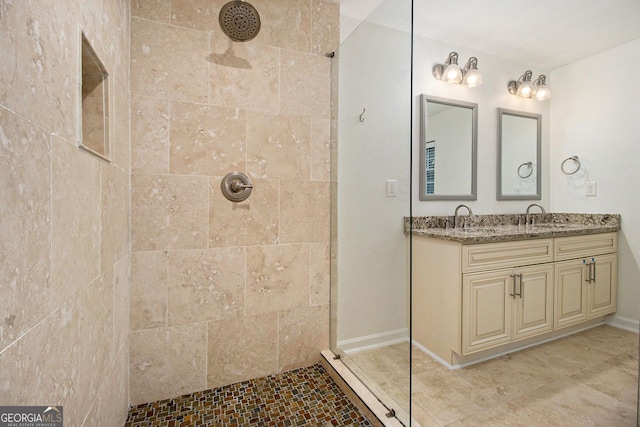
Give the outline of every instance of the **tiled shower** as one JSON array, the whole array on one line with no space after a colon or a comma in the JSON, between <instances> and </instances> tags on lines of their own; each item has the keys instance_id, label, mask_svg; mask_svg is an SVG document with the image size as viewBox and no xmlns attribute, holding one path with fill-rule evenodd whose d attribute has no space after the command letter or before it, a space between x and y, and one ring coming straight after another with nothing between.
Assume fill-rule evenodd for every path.
<instances>
[{"instance_id":1,"label":"tiled shower","mask_svg":"<svg viewBox=\"0 0 640 427\"><path fill-rule=\"evenodd\" d=\"M247 43L232 43L221 31L216 17L225 0L88 0L81 2L44 0L0 1L0 278L0 402L5 405L64 405L66 425L123 425L129 405L163 399L314 364L329 343L330 59L324 55L338 46L338 5L330 1L252 0L263 20L259 37ZM81 30L109 72L109 127L111 164L77 149ZM233 204L220 195L220 180L233 170L249 174L255 187L248 201Z\"/></svg>"}]
</instances>

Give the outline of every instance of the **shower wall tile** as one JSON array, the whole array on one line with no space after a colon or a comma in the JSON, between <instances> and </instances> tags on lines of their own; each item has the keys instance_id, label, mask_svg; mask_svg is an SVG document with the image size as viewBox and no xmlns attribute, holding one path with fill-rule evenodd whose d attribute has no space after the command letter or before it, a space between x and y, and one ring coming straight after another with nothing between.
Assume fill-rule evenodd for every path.
<instances>
[{"instance_id":1,"label":"shower wall tile","mask_svg":"<svg viewBox=\"0 0 640 427\"><path fill-rule=\"evenodd\" d=\"M79 314L78 297L70 299L39 323L24 337L0 354L0 401L4 405L41 405L45 402L56 402L55 404L64 406L65 425L80 425L85 414L80 412L74 401L78 393L79 366Z\"/></svg>"},{"instance_id":2,"label":"shower wall tile","mask_svg":"<svg viewBox=\"0 0 640 427\"><path fill-rule=\"evenodd\" d=\"M283 1L261 0L252 0L251 2L260 14L262 24L260 32L256 38L256 42L285 49L308 52L310 48L311 18L311 3L308 1Z\"/></svg>"},{"instance_id":3,"label":"shower wall tile","mask_svg":"<svg viewBox=\"0 0 640 427\"><path fill-rule=\"evenodd\" d=\"M171 0L131 0L131 16L144 18L149 20L168 23L170 22L171 10Z\"/></svg>"},{"instance_id":4,"label":"shower wall tile","mask_svg":"<svg viewBox=\"0 0 640 427\"><path fill-rule=\"evenodd\" d=\"M105 162L101 162L101 271L103 272L112 266L126 254L129 248L129 179L128 174L116 167Z\"/></svg>"},{"instance_id":5,"label":"shower wall tile","mask_svg":"<svg viewBox=\"0 0 640 427\"><path fill-rule=\"evenodd\" d=\"M140 19L132 18L131 54L131 93L137 95L145 95L196 102L207 102L208 78L208 59L204 52L208 52L209 37L208 33Z\"/></svg>"},{"instance_id":6,"label":"shower wall tile","mask_svg":"<svg viewBox=\"0 0 640 427\"><path fill-rule=\"evenodd\" d=\"M180 102L173 102L171 106L170 135L170 173L188 175L217 175L222 176L231 171L246 171L246 154L245 150L246 130L246 111L235 108L228 108Z\"/></svg>"},{"instance_id":7,"label":"shower wall tile","mask_svg":"<svg viewBox=\"0 0 640 427\"><path fill-rule=\"evenodd\" d=\"M281 222L280 231L280 243L319 242L329 242L329 233L330 187L329 182L309 181L282 181L280 195L280 218Z\"/></svg>"},{"instance_id":8,"label":"shower wall tile","mask_svg":"<svg viewBox=\"0 0 640 427\"><path fill-rule=\"evenodd\" d=\"M100 162L96 157L81 151L75 146L55 136L52 139L52 180L52 291L51 299L55 308L97 277L100 272L101 226L101 201Z\"/></svg>"},{"instance_id":9,"label":"shower wall tile","mask_svg":"<svg viewBox=\"0 0 640 427\"><path fill-rule=\"evenodd\" d=\"M104 374L112 364L113 352L113 270L111 269L81 291L79 296L80 306L79 343L79 389L84 391L78 394L77 406L82 414L88 413L102 383Z\"/></svg>"},{"instance_id":10,"label":"shower wall tile","mask_svg":"<svg viewBox=\"0 0 640 427\"><path fill-rule=\"evenodd\" d=\"M317 305L328 304L330 301L330 244L328 243L309 244L309 251L310 255L309 264L310 275L309 280L310 286L309 305L313 306Z\"/></svg>"},{"instance_id":11,"label":"shower wall tile","mask_svg":"<svg viewBox=\"0 0 640 427\"><path fill-rule=\"evenodd\" d=\"M308 180L310 175L310 118L254 112L248 112L247 117L247 144L248 172L251 177L264 178L301 179Z\"/></svg>"},{"instance_id":12,"label":"shower wall tile","mask_svg":"<svg viewBox=\"0 0 640 427\"><path fill-rule=\"evenodd\" d=\"M113 116L113 120L110 121L110 125L113 129L113 139L111 142L111 147L113 154L112 160L114 165L120 168L129 174L131 161L130 144L130 120L131 116L130 111L130 96L125 82L128 81L114 79L115 83L113 85L116 91L112 92L111 101L114 106Z\"/></svg>"},{"instance_id":13,"label":"shower wall tile","mask_svg":"<svg viewBox=\"0 0 640 427\"><path fill-rule=\"evenodd\" d=\"M278 320L276 312L252 316L209 322L207 382L207 388L213 388L246 380L248 378L255 378L270 375L277 370L278 343Z\"/></svg>"},{"instance_id":14,"label":"shower wall tile","mask_svg":"<svg viewBox=\"0 0 640 427\"><path fill-rule=\"evenodd\" d=\"M171 23L175 25L205 31L209 31L214 29L218 20L219 8L216 7L215 3L210 0L181 0L177 1L171 1Z\"/></svg>"},{"instance_id":15,"label":"shower wall tile","mask_svg":"<svg viewBox=\"0 0 640 427\"><path fill-rule=\"evenodd\" d=\"M206 248L208 232L208 192L209 186L207 177L196 177L169 175L133 175L132 180L132 245L133 251L176 249L191 249Z\"/></svg>"},{"instance_id":16,"label":"shower wall tile","mask_svg":"<svg viewBox=\"0 0 640 427\"><path fill-rule=\"evenodd\" d=\"M131 332L131 346L130 373L131 377L130 396L130 404L135 405L178 396L195 391L204 390L206 385L207 322L164 328L160 328Z\"/></svg>"},{"instance_id":17,"label":"shower wall tile","mask_svg":"<svg viewBox=\"0 0 640 427\"><path fill-rule=\"evenodd\" d=\"M337 50L340 42L339 33L340 5L338 1L334 0L312 0L312 18L311 41L311 52L319 55L323 55Z\"/></svg>"},{"instance_id":18,"label":"shower wall tile","mask_svg":"<svg viewBox=\"0 0 640 427\"><path fill-rule=\"evenodd\" d=\"M244 312L245 260L245 250L240 248L176 251L169 252L168 269L168 326L212 320L219 320L229 318L236 318Z\"/></svg>"},{"instance_id":19,"label":"shower wall tile","mask_svg":"<svg viewBox=\"0 0 640 427\"><path fill-rule=\"evenodd\" d=\"M244 43L233 43L225 36L219 36L211 35L211 52L208 58L210 65L210 77L209 82L211 103L217 105L248 110L273 112L277 114L279 107L278 100L280 95L279 90L279 64L280 50L276 47L258 44L254 42Z\"/></svg>"},{"instance_id":20,"label":"shower wall tile","mask_svg":"<svg viewBox=\"0 0 640 427\"><path fill-rule=\"evenodd\" d=\"M123 352L128 344L128 336L130 329L130 309L131 291L130 287L131 279L131 259L128 254L113 266L113 347L114 363L116 362L115 357L118 354Z\"/></svg>"},{"instance_id":21,"label":"shower wall tile","mask_svg":"<svg viewBox=\"0 0 640 427\"><path fill-rule=\"evenodd\" d=\"M278 371L282 372L318 363L320 356L318 349L327 349L329 344L329 305L323 305L314 307L302 306L279 313L279 350Z\"/></svg>"},{"instance_id":22,"label":"shower wall tile","mask_svg":"<svg viewBox=\"0 0 640 427\"><path fill-rule=\"evenodd\" d=\"M302 245L283 245L250 247L246 249L247 258L246 265L246 303L245 314L250 315L291 309L295 307L308 305L309 295L309 249L307 244Z\"/></svg>"},{"instance_id":23,"label":"shower wall tile","mask_svg":"<svg viewBox=\"0 0 640 427\"><path fill-rule=\"evenodd\" d=\"M279 229L279 184L278 180L251 179L254 187L249 198L241 202L231 202L223 196L220 187L223 177L212 177L210 183L209 237L209 247L250 246L277 244Z\"/></svg>"},{"instance_id":24,"label":"shower wall tile","mask_svg":"<svg viewBox=\"0 0 640 427\"><path fill-rule=\"evenodd\" d=\"M330 119L311 118L311 179L326 181L330 179L330 172L331 134Z\"/></svg>"},{"instance_id":25,"label":"shower wall tile","mask_svg":"<svg viewBox=\"0 0 640 427\"><path fill-rule=\"evenodd\" d=\"M63 7L54 0L43 0L31 2L22 1L2 2L2 18L0 32L0 50L2 57L0 64L0 104L43 126L54 133L70 140L76 140L75 114L78 97L78 68L76 68L79 42L78 28L79 12L77 7Z\"/></svg>"},{"instance_id":26,"label":"shower wall tile","mask_svg":"<svg viewBox=\"0 0 640 427\"><path fill-rule=\"evenodd\" d=\"M131 331L155 328L166 325L168 289L167 275L168 267L168 254L165 250L157 252L136 252L131 254Z\"/></svg>"},{"instance_id":27,"label":"shower wall tile","mask_svg":"<svg viewBox=\"0 0 640 427\"><path fill-rule=\"evenodd\" d=\"M161 99L142 96L131 96L131 173L136 174L169 174L169 134L170 110L169 101Z\"/></svg>"},{"instance_id":28,"label":"shower wall tile","mask_svg":"<svg viewBox=\"0 0 640 427\"><path fill-rule=\"evenodd\" d=\"M51 207L50 184L50 136L42 129L0 106L0 189L0 233L2 240L0 247L0 273L3 283L0 290L0 351L29 329L50 311L51 282L50 235Z\"/></svg>"},{"instance_id":29,"label":"shower wall tile","mask_svg":"<svg viewBox=\"0 0 640 427\"><path fill-rule=\"evenodd\" d=\"M330 119L330 59L323 57L291 51L282 50L280 62L281 85L280 96L280 112L284 114L310 116Z\"/></svg>"}]
</instances>

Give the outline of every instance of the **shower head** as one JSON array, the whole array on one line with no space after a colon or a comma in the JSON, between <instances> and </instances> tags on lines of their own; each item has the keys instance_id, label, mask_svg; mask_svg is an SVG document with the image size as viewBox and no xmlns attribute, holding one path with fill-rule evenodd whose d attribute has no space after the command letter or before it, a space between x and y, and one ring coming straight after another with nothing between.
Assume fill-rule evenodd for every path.
<instances>
[{"instance_id":1,"label":"shower head","mask_svg":"<svg viewBox=\"0 0 640 427\"><path fill-rule=\"evenodd\" d=\"M222 6L219 16L219 22L222 30L231 40L241 42L248 41L256 37L260 29L261 25L260 17L256 9L250 4L242 0L234 0Z\"/></svg>"}]
</instances>

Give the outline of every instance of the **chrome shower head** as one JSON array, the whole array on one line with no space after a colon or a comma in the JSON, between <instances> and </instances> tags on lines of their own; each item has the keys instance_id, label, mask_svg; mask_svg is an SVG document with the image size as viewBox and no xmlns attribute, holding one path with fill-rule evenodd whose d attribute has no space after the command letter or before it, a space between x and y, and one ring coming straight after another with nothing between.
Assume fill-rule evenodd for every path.
<instances>
[{"instance_id":1,"label":"chrome shower head","mask_svg":"<svg viewBox=\"0 0 640 427\"><path fill-rule=\"evenodd\" d=\"M259 32L261 25L260 17L256 9L250 4L242 0L233 0L222 7L219 16L219 22L222 30L231 40L241 42L248 41L256 37Z\"/></svg>"}]
</instances>

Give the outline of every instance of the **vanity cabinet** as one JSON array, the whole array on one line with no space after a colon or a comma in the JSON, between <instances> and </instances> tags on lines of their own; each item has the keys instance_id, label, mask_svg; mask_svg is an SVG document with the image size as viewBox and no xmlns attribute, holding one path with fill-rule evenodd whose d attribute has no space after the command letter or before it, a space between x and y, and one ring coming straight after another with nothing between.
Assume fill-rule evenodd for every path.
<instances>
[{"instance_id":1,"label":"vanity cabinet","mask_svg":"<svg viewBox=\"0 0 640 427\"><path fill-rule=\"evenodd\" d=\"M582 323L616 312L617 272L617 232L577 236L468 244L447 240L416 236L412 239L413 339L416 344L451 365L495 354L506 349L513 349L570 331L567 327L579 328Z\"/></svg>"}]
</instances>

